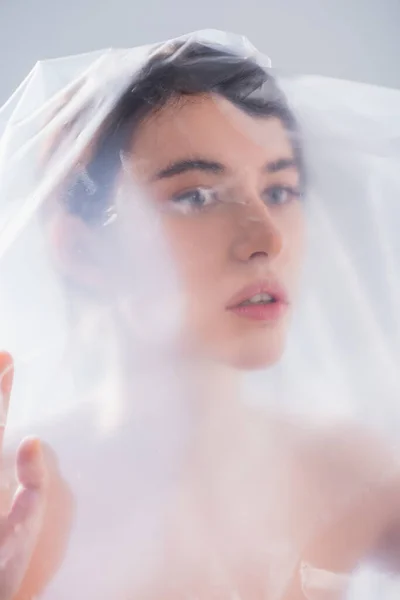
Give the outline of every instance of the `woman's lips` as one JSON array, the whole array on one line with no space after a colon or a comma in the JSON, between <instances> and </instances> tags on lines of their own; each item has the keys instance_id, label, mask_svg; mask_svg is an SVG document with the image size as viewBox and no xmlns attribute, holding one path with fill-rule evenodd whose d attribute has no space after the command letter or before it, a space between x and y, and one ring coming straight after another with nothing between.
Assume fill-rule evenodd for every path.
<instances>
[{"instance_id":1,"label":"woman's lips","mask_svg":"<svg viewBox=\"0 0 400 600\"><path fill-rule=\"evenodd\" d=\"M241 317L257 321L269 322L279 320L286 312L289 305L287 292L283 286L275 281L262 281L243 288L232 300L226 309ZM253 297L261 294L268 294L273 300L269 302L249 304L249 300Z\"/></svg>"},{"instance_id":2,"label":"woman's lips","mask_svg":"<svg viewBox=\"0 0 400 600\"><path fill-rule=\"evenodd\" d=\"M287 305L280 302L272 302L267 304L251 304L233 307L229 309L232 312L239 316L257 321L261 321L268 322L275 321L282 317L286 311L288 307Z\"/></svg>"}]
</instances>

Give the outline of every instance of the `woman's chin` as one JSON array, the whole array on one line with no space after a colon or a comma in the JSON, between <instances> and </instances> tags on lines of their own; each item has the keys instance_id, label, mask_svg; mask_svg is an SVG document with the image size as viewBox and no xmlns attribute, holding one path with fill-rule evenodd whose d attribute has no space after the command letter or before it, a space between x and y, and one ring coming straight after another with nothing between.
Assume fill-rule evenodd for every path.
<instances>
[{"instance_id":1,"label":"woman's chin","mask_svg":"<svg viewBox=\"0 0 400 600\"><path fill-rule=\"evenodd\" d=\"M265 339L260 343L253 343L233 344L227 352L221 358L224 363L236 369L245 371L265 369L274 365L281 359L285 348L285 340L282 335L282 339L269 340L267 344Z\"/></svg>"},{"instance_id":2,"label":"woman's chin","mask_svg":"<svg viewBox=\"0 0 400 600\"><path fill-rule=\"evenodd\" d=\"M287 327L285 326L254 331L236 332L223 335L206 337L193 344L193 336L190 345L184 345L190 356L201 357L209 361L243 371L265 369L274 365L281 359L285 349L287 334Z\"/></svg>"},{"instance_id":3,"label":"woman's chin","mask_svg":"<svg viewBox=\"0 0 400 600\"><path fill-rule=\"evenodd\" d=\"M245 355L238 357L236 361L232 365L237 369L247 371L254 370L258 370L265 369L272 366L277 363L280 359L282 355L283 351L277 352L255 353L249 353Z\"/></svg>"}]
</instances>

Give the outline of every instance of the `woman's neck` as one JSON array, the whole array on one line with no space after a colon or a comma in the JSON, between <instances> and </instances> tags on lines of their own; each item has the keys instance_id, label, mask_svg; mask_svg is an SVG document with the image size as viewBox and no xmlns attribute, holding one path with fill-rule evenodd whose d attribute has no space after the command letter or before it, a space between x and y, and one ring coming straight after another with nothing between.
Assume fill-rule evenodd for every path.
<instances>
[{"instance_id":1,"label":"woman's neck","mask_svg":"<svg viewBox=\"0 0 400 600\"><path fill-rule=\"evenodd\" d=\"M199 420L206 428L230 421L236 416L240 407L241 391L241 378L239 372L227 366L215 363L203 361L196 364L192 367L192 375L189 370L189 379L196 383L198 390L196 410Z\"/></svg>"},{"instance_id":2,"label":"woman's neck","mask_svg":"<svg viewBox=\"0 0 400 600\"><path fill-rule=\"evenodd\" d=\"M237 420L240 407L240 390L241 380L240 373L228 367L206 360L194 360L188 357L175 357L171 355L163 358L155 356L145 364L139 360L138 368L131 364L126 372L123 417L125 421L140 419L143 425L150 428L158 423L186 433L190 438L199 440L205 436L209 437L213 431L218 430Z\"/></svg>"}]
</instances>

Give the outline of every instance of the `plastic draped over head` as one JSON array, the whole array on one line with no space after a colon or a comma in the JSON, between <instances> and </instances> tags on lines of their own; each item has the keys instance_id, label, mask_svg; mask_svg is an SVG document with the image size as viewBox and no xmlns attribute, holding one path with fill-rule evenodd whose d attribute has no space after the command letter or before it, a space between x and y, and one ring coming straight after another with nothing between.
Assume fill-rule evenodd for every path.
<instances>
[{"instance_id":1,"label":"plastic draped over head","mask_svg":"<svg viewBox=\"0 0 400 600\"><path fill-rule=\"evenodd\" d=\"M400 172L400 92L366 85L311 76L280 77L245 39L214 31L198 33L155 46L107 51L38 63L0 112L0 344L13 354L17 371L6 436L11 447L26 433L37 433L55 450L63 477L74 497L75 508L63 554L52 577L43 575L30 590L47 598L126 598L153 580L159 564L165 562L164 533L173 490L187 465L187 449L196 429L201 385L215 351L205 361L202 337L201 369L193 371L192 353L180 339L186 324L186 272L171 248L192 217L187 213L188 199L181 194L173 199L181 212L173 217L153 199L142 180L156 149L168 152L170 122L191 143L191 160L202 173L194 133L185 130L190 100L211 95L220 113L229 116L231 109L257 125L255 133L249 128L249 162L243 170L251 175L254 145L263 147L263 135L280 136L258 127L263 117L280 124L289 142L297 175L296 187L306 221L306 255L299 294L282 359L256 363L261 369L246 375L241 400L259 403L267 416L323 429L339 422L380 440L396 458L399 419L400 289ZM290 579L300 552L294 543L274 576L270 576L265 598L278 598ZM221 193L228 205L245 180L235 170ZM200 138L207 140L214 124L203 123L205 104L194 102ZM207 238L207 218L201 213L203 253L214 252L215 231ZM274 529L265 551L276 560L282 549ZM223 348L230 368L241 361ZM336 517L329 507L321 509L320 519ZM137 158L131 144L151 149ZM304 536L315 535L315 524L304 528ZM157 128L148 136L142 124L150 123ZM278 228L293 220L277 215ZM168 237L164 223L176 219ZM353 496L350 482L342 498ZM163 109L172 111L166 120L162 118ZM293 209L274 206L273 211Z\"/></svg>"}]
</instances>

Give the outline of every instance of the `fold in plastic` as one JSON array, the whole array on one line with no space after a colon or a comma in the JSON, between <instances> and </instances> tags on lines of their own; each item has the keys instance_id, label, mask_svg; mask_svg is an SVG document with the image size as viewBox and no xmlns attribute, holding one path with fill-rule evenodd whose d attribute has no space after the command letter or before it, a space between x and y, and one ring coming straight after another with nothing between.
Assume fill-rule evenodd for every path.
<instances>
[{"instance_id":1,"label":"fold in plastic","mask_svg":"<svg viewBox=\"0 0 400 600\"><path fill-rule=\"evenodd\" d=\"M72 492L71 530L56 572L39 596L51 600L144 598L136 590L149 579L163 557L160 543L171 486L177 480L185 462L185 441L190 434L193 418L186 399L193 394L193 381L169 346L182 321L179 278L153 212L134 198L127 209L131 223L137 223L128 266L118 259L119 249L115 248L115 265L121 289L112 306L92 300L83 319L76 320L75 285L58 274L50 252L48 219L71 173L84 168L96 140L126 86L154 52L163 53L164 44L131 49L115 49L38 63L0 112L0 344L14 355L16 366L15 386L7 426L7 444L12 449L25 433L37 433L53 450L63 478ZM306 210L308 243L301 295L283 360L271 369L246 375L245 400L252 398L264 408L316 429L340 422L380 438L397 461L400 419L400 91L314 76L280 77L276 78L299 122L307 167ZM141 317L131 322L132 337L128 385L124 377L126 355L109 315L112 308L124 312L125 303L140 293ZM214 31L196 33L181 39L229 48L269 69L271 64L242 37ZM332 598L319 593L325 584L347 588L347 578L310 567L306 575L307 598ZM291 573L292 547L271 579L267 600L284 599L283 591ZM123 399L127 384L134 401L128 412ZM117 216L110 210L101 224L105 231ZM352 481L342 491L343 502L353 497ZM273 536L265 544L273 556L275 547ZM368 598L369 584L356 598ZM376 598L385 599L383 582ZM322 523L336 515L319 515Z\"/></svg>"}]
</instances>

